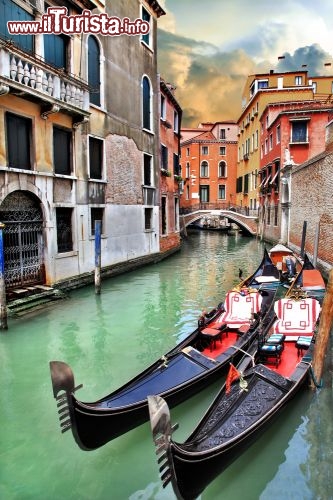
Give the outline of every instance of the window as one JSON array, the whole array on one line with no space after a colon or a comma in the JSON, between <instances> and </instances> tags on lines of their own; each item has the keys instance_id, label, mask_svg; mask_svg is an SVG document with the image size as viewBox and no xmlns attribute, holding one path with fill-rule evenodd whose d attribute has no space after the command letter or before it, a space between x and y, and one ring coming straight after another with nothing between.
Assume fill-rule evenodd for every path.
<instances>
[{"instance_id":1,"label":"window","mask_svg":"<svg viewBox=\"0 0 333 500\"><path fill-rule=\"evenodd\" d=\"M258 134L258 130L256 130L255 137L255 149L256 149L258 148L259 140Z\"/></svg>"},{"instance_id":2,"label":"window","mask_svg":"<svg viewBox=\"0 0 333 500\"><path fill-rule=\"evenodd\" d=\"M186 156L189 156L190 154L190 148L186 148Z\"/></svg>"},{"instance_id":3,"label":"window","mask_svg":"<svg viewBox=\"0 0 333 500\"><path fill-rule=\"evenodd\" d=\"M291 141L292 143L307 142L307 121L303 120L299 120L297 121L293 121L292 124L292 132Z\"/></svg>"},{"instance_id":4,"label":"window","mask_svg":"<svg viewBox=\"0 0 333 500\"><path fill-rule=\"evenodd\" d=\"M162 93L161 95L161 99L160 103L161 111L161 119L164 120L166 119L166 100L164 95Z\"/></svg>"},{"instance_id":5,"label":"window","mask_svg":"<svg viewBox=\"0 0 333 500\"><path fill-rule=\"evenodd\" d=\"M67 59L68 37L64 35L44 34L43 38L44 40L44 58L47 63L58 68L62 68L67 69L68 66Z\"/></svg>"},{"instance_id":6,"label":"window","mask_svg":"<svg viewBox=\"0 0 333 500\"><path fill-rule=\"evenodd\" d=\"M219 185L218 188L218 198L224 200L226 199L226 186L224 185Z\"/></svg>"},{"instance_id":7,"label":"window","mask_svg":"<svg viewBox=\"0 0 333 500\"><path fill-rule=\"evenodd\" d=\"M68 252L73 250L72 231L72 215L73 209L61 207L62 208L56 208L56 216L57 238L57 243L58 253Z\"/></svg>"},{"instance_id":8,"label":"window","mask_svg":"<svg viewBox=\"0 0 333 500\"><path fill-rule=\"evenodd\" d=\"M278 226L278 205L275 205L274 208L274 226Z\"/></svg>"},{"instance_id":9,"label":"window","mask_svg":"<svg viewBox=\"0 0 333 500\"><path fill-rule=\"evenodd\" d=\"M145 223L145 230L151 230L152 228L152 221L153 209L151 208L146 208L144 209Z\"/></svg>"},{"instance_id":10,"label":"window","mask_svg":"<svg viewBox=\"0 0 333 500\"><path fill-rule=\"evenodd\" d=\"M238 177L236 181L236 193L239 193L243 191L243 177Z\"/></svg>"},{"instance_id":11,"label":"window","mask_svg":"<svg viewBox=\"0 0 333 500\"><path fill-rule=\"evenodd\" d=\"M15 35L9 34L7 27L7 21L29 21L34 20L34 16L26 11L16 3L10 0L0 1L0 34L5 38L9 39L16 45L25 51L33 52L33 35Z\"/></svg>"},{"instance_id":12,"label":"window","mask_svg":"<svg viewBox=\"0 0 333 500\"><path fill-rule=\"evenodd\" d=\"M271 223L271 207L272 206L268 205L267 210L267 225L269 226Z\"/></svg>"},{"instance_id":13,"label":"window","mask_svg":"<svg viewBox=\"0 0 333 500\"><path fill-rule=\"evenodd\" d=\"M281 129L279 124L276 129L276 143L279 144L281 140Z\"/></svg>"},{"instance_id":14,"label":"window","mask_svg":"<svg viewBox=\"0 0 333 500\"><path fill-rule=\"evenodd\" d=\"M150 26L151 22L151 16L149 12L143 7L142 8L142 20L148 22ZM141 37L141 40L150 47L151 43L150 30L147 34L143 34Z\"/></svg>"},{"instance_id":15,"label":"window","mask_svg":"<svg viewBox=\"0 0 333 500\"><path fill-rule=\"evenodd\" d=\"M149 130L151 130L151 87L149 79L145 76L143 79L142 84L142 108L143 124L143 128Z\"/></svg>"},{"instance_id":16,"label":"window","mask_svg":"<svg viewBox=\"0 0 333 500\"><path fill-rule=\"evenodd\" d=\"M202 146L201 151L202 154L204 155L208 155L209 149L208 151L208 146Z\"/></svg>"},{"instance_id":17,"label":"window","mask_svg":"<svg viewBox=\"0 0 333 500\"><path fill-rule=\"evenodd\" d=\"M202 185L201 187L200 185L200 202L204 203L208 203L209 201L209 186Z\"/></svg>"},{"instance_id":18,"label":"window","mask_svg":"<svg viewBox=\"0 0 333 500\"><path fill-rule=\"evenodd\" d=\"M219 154L225 156L226 154L226 148L225 146L221 146L219 149L220 153L219 151Z\"/></svg>"},{"instance_id":19,"label":"window","mask_svg":"<svg viewBox=\"0 0 333 500\"><path fill-rule=\"evenodd\" d=\"M102 179L103 165L103 141L100 139L92 137L89 137L89 177L92 179Z\"/></svg>"},{"instance_id":20,"label":"window","mask_svg":"<svg viewBox=\"0 0 333 500\"><path fill-rule=\"evenodd\" d=\"M209 173L208 168L208 162L206 161L202 161L200 169L200 176L203 177L208 177Z\"/></svg>"},{"instance_id":21,"label":"window","mask_svg":"<svg viewBox=\"0 0 333 500\"><path fill-rule=\"evenodd\" d=\"M181 169L179 163L179 159L178 154L173 153L173 159L174 175L180 175L181 171Z\"/></svg>"},{"instance_id":22,"label":"window","mask_svg":"<svg viewBox=\"0 0 333 500\"><path fill-rule=\"evenodd\" d=\"M180 199L176 198L174 200L174 210L175 222L174 220L175 226L175 230L178 231L179 231L179 200Z\"/></svg>"},{"instance_id":23,"label":"window","mask_svg":"<svg viewBox=\"0 0 333 500\"><path fill-rule=\"evenodd\" d=\"M313 93L317 93L317 83L315 82L312 83Z\"/></svg>"},{"instance_id":24,"label":"window","mask_svg":"<svg viewBox=\"0 0 333 500\"><path fill-rule=\"evenodd\" d=\"M259 80L258 83L258 89L261 89L268 88L268 80Z\"/></svg>"},{"instance_id":25,"label":"window","mask_svg":"<svg viewBox=\"0 0 333 500\"><path fill-rule=\"evenodd\" d=\"M244 192L246 195L249 191L249 174L246 174L244 177Z\"/></svg>"},{"instance_id":26,"label":"window","mask_svg":"<svg viewBox=\"0 0 333 500\"><path fill-rule=\"evenodd\" d=\"M150 155L146 154L144 154L144 185L149 186L153 185L152 184L152 158Z\"/></svg>"},{"instance_id":27,"label":"window","mask_svg":"<svg viewBox=\"0 0 333 500\"><path fill-rule=\"evenodd\" d=\"M226 140L226 133L225 129L220 129L220 139L224 140L225 138Z\"/></svg>"},{"instance_id":28,"label":"window","mask_svg":"<svg viewBox=\"0 0 333 500\"><path fill-rule=\"evenodd\" d=\"M186 164L186 178L189 178L190 176L190 164L188 161Z\"/></svg>"},{"instance_id":29,"label":"window","mask_svg":"<svg viewBox=\"0 0 333 500\"><path fill-rule=\"evenodd\" d=\"M179 132L179 116L177 111L174 111L174 132L178 134Z\"/></svg>"},{"instance_id":30,"label":"window","mask_svg":"<svg viewBox=\"0 0 333 500\"><path fill-rule=\"evenodd\" d=\"M226 162L222 161L220 161L218 167L218 177L225 177L227 176L226 171Z\"/></svg>"},{"instance_id":31,"label":"window","mask_svg":"<svg viewBox=\"0 0 333 500\"><path fill-rule=\"evenodd\" d=\"M95 222L97 221L101 221L101 234L103 234L103 229L104 223L103 225L104 219L104 208L94 207L95 208L91 208L91 235L94 236L95 234Z\"/></svg>"},{"instance_id":32,"label":"window","mask_svg":"<svg viewBox=\"0 0 333 500\"><path fill-rule=\"evenodd\" d=\"M295 76L295 85L297 86L301 86L302 84L302 76Z\"/></svg>"},{"instance_id":33,"label":"window","mask_svg":"<svg viewBox=\"0 0 333 500\"><path fill-rule=\"evenodd\" d=\"M165 170L168 170L168 148L162 144L161 147L161 168Z\"/></svg>"},{"instance_id":34,"label":"window","mask_svg":"<svg viewBox=\"0 0 333 500\"><path fill-rule=\"evenodd\" d=\"M190 198L190 188L187 184L186 189L186 200L189 200Z\"/></svg>"},{"instance_id":35,"label":"window","mask_svg":"<svg viewBox=\"0 0 333 500\"><path fill-rule=\"evenodd\" d=\"M166 235L167 233L167 200L166 196L162 196L161 199L161 225L162 235Z\"/></svg>"},{"instance_id":36,"label":"window","mask_svg":"<svg viewBox=\"0 0 333 500\"><path fill-rule=\"evenodd\" d=\"M272 150L273 146L273 136L274 135L270 134L269 139L269 149Z\"/></svg>"},{"instance_id":37,"label":"window","mask_svg":"<svg viewBox=\"0 0 333 500\"><path fill-rule=\"evenodd\" d=\"M100 72L100 48L98 42L94 36L89 36L88 41L88 81L90 88L90 92L89 94L91 103L97 106L101 106L101 96L100 87L101 83Z\"/></svg>"},{"instance_id":38,"label":"window","mask_svg":"<svg viewBox=\"0 0 333 500\"><path fill-rule=\"evenodd\" d=\"M7 135L8 167L29 170L31 169L31 139L32 123L31 119L26 118L10 113L6 113L6 131Z\"/></svg>"},{"instance_id":39,"label":"window","mask_svg":"<svg viewBox=\"0 0 333 500\"><path fill-rule=\"evenodd\" d=\"M54 172L57 174L66 175L70 175L72 170L72 163L71 159L72 155L72 135L71 131L66 130L56 126L53 126L53 150Z\"/></svg>"},{"instance_id":40,"label":"window","mask_svg":"<svg viewBox=\"0 0 333 500\"><path fill-rule=\"evenodd\" d=\"M265 139L265 154L267 154L268 150L268 139Z\"/></svg>"}]
</instances>

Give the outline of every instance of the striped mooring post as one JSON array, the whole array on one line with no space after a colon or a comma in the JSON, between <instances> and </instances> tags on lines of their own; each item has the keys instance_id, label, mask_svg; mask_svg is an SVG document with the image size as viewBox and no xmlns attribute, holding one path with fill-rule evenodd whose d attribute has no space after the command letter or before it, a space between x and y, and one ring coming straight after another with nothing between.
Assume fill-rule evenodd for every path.
<instances>
[{"instance_id":1,"label":"striped mooring post","mask_svg":"<svg viewBox=\"0 0 333 500\"><path fill-rule=\"evenodd\" d=\"M3 235L3 231L6 225L0 222L0 330L8 330L7 317L6 291L5 283L5 279L4 256Z\"/></svg>"},{"instance_id":2,"label":"striped mooring post","mask_svg":"<svg viewBox=\"0 0 333 500\"><path fill-rule=\"evenodd\" d=\"M95 294L99 295L101 292L101 231L102 221L96 219L95 224Z\"/></svg>"}]
</instances>

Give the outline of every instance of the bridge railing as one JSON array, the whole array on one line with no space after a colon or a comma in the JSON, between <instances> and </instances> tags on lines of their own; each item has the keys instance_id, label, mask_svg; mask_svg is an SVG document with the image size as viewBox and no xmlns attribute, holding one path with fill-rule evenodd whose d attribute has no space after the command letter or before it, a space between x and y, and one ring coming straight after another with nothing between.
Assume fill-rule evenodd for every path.
<instances>
[{"instance_id":1,"label":"bridge railing","mask_svg":"<svg viewBox=\"0 0 333 500\"><path fill-rule=\"evenodd\" d=\"M239 206L230 203L224 202L220 203L200 202L190 207L180 208L180 215L186 215L197 211L204 210L229 210L243 215L256 217L258 214L258 210L251 210L247 207Z\"/></svg>"}]
</instances>

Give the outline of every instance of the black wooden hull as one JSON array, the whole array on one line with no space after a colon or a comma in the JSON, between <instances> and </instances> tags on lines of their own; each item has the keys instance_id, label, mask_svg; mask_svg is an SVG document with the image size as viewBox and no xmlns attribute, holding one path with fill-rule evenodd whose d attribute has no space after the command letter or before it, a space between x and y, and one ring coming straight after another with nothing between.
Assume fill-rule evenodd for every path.
<instances>
[{"instance_id":1,"label":"black wooden hull","mask_svg":"<svg viewBox=\"0 0 333 500\"><path fill-rule=\"evenodd\" d=\"M215 360L203 355L198 349L200 341L200 328L198 328L182 342L126 384L100 400L93 402L83 402L77 399L74 376L70 368L66 363L55 361L50 363L54 397L58 400L60 419L62 432L71 429L74 437L80 448L84 450L91 450L99 447L148 420L149 416L147 397L151 394L160 394L173 407L184 401L220 378L231 362L235 363L239 359L241 351L247 348L258 335L259 323L261 330L273 313L273 303L275 291L267 289L263 300L261 316L252 326L248 332L241 334L234 345L228 348ZM272 265L266 250L263 259L255 274L243 281L244 285L251 286L254 278L261 273L263 265ZM207 326L220 314L221 310L218 306L209 316Z\"/></svg>"},{"instance_id":2,"label":"black wooden hull","mask_svg":"<svg viewBox=\"0 0 333 500\"><path fill-rule=\"evenodd\" d=\"M237 407L238 415L234 414L234 422L231 416L223 429L221 425L221 434L225 433L226 439L221 438L221 444L218 444L218 439L215 434L205 449L200 450L200 446L193 445L193 441L191 437L182 445L172 442L169 452L172 456L175 477L177 478L177 485L180 495L184 500L195 499L202 493L209 483L225 470L234 460L240 456L262 432L266 429L301 388L308 378L309 363L302 363L298 369L299 375L288 387L279 388L279 382L275 374L262 365L258 365L255 370L257 380L253 380L249 384L249 394L243 394L238 399L239 390L237 383L230 394L219 399L220 408L229 403L231 398L235 397L233 404ZM265 405L261 405L262 401L250 396L257 388L257 392L269 394L269 400L264 398ZM243 429L234 439L229 439L236 419L236 424ZM259 377L263 374L269 377L265 382ZM238 402L244 396L243 403ZM215 401L215 413L218 405ZM262 385L258 390L258 384Z\"/></svg>"}]
</instances>

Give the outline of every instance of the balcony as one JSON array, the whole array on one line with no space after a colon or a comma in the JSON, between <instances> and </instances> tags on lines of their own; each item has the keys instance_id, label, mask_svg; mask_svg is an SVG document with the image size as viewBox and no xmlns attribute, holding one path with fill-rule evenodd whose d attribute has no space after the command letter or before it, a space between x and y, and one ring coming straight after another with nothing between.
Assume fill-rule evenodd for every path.
<instances>
[{"instance_id":1,"label":"balcony","mask_svg":"<svg viewBox=\"0 0 333 500\"><path fill-rule=\"evenodd\" d=\"M41 116L46 119L49 114L61 111L70 114L78 124L89 119L89 91L88 84L73 76L49 65L41 59L29 54L14 46L10 43L2 42L0 46L0 95L9 93L13 95L17 95L31 101L40 103L42 108Z\"/></svg>"}]
</instances>

